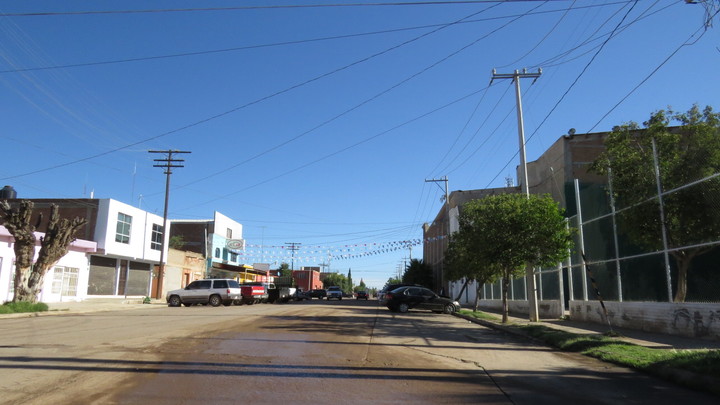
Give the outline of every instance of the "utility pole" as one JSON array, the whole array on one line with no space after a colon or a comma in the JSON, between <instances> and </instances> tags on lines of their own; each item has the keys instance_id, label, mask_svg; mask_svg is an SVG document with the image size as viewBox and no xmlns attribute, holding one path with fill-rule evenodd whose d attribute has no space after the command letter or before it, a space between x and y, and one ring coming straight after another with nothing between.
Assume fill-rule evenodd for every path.
<instances>
[{"instance_id":1,"label":"utility pole","mask_svg":"<svg viewBox=\"0 0 720 405\"><path fill-rule=\"evenodd\" d=\"M496 79L512 79L515 83L517 110L519 143L520 149L519 151L521 163L521 176L520 181L524 194L529 198L529 189L526 158L525 145L524 125L522 107L522 100L520 86L520 79L525 78L533 78L533 83L542 75L542 69L538 69L538 73L528 73L526 68L521 74L517 69L511 74L498 74L494 68L491 82ZM527 295L529 305L529 317L530 321L537 322L539 318L536 281L534 275L534 269L530 266L526 266L526 273Z\"/></svg>"},{"instance_id":2,"label":"utility pole","mask_svg":"<svg viewBox=\"0 0 720 405\"><path fill-rule=\"evenodd\" d=\"M184 167L182 159L174 159L172 155L177 154L192 153L189 151L167 150L163 151L153 150L149 150L148 153L157 153L166 155L166 159L153 159L157 163L152 166L157 167L164 168L164 174L166 174L166 178L165 195L161 246L159 268L157 282L157 286L155 294L155 298L162 298L162 287L164 276L164 254L166 247L166 240L168 235L167 220L170 185L170 176L172 173L172 168Z\"/></svg>"},{"instance_id":3,"label":"utility pole","mask_svg":"<svg viewBox=\"0 0 720 405\"><path fill-rule=\"evenodd\" d=\"M439 182L444 182L444 205L445 213L442 233L445 238L441 239L441 244L447 243L442 240L446 241L450 234L449 225L450 221L449 220L450 211L449 202L449 195L448 180L447 176L444 176L440 179L426 179L425 182L433 182L437 184ZM435 277L435 281L438 281L440 292L444 292L444 271L443 264L441 261L440 264L439 277ZM445 250L441 247L440 251L436 257L440 257L443 253L441 253ZM433 270L435 267L433 263Z\"/></svg>"}]
</instances>

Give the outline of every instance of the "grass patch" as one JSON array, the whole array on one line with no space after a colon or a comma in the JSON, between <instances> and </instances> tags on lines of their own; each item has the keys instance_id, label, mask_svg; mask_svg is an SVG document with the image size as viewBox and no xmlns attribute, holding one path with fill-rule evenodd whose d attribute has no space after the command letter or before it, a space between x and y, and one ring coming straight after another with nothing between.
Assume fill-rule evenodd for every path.
<instances>
[{"instance_id":1,"label":"grass patch","mask_svg":"<svg viewBox=\"0 0 720 405\"><path fill-rule=\"evenodd\" d=\"M501 320L497 316L482 312L483 311L474 311L465 309L461 309L459 312L460 314L478 319L492 321L497 321Z\"/></svg>"},{"instance_id":2,"label":"grass patch","mask_svg":"<svg viewBox=\"0 0 720 405\"><path fill-rule=\"evenodd\" d=\"M48 311L48 305L44 303L13 302L9 302L0 306L0 314L26 313L43 312Z\"/></svg>"},{"instance_id":3,"label":"grass patch","mask_svg":"<svg viewBox=\"0 0 720 405\"><path fill-rule=\"evenodd\" d=\"M620 365L653 373L660 369L671 368L694 372L703 375L720 378L720 350L680 350L654 349L636 345L606 336L576 334L558 330L541 325L527 325L525 326L512 326L523 331L529 335L561 350L576 352Z\"/></svg>"}]
</instances>

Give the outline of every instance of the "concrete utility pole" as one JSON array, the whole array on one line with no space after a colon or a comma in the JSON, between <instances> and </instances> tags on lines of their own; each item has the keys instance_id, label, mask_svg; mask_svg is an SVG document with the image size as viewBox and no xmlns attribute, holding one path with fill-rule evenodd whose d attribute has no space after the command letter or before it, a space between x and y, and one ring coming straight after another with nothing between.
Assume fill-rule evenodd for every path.
<instances>
[{"instance_id":1,"label":"concrete utility pole","mask_svg":"<svg viewBox=\"0 0 720 405\"><path fill-rule=\"evenodd\" d=\"M443 176L443 178L439 179L426 179L425 182L432 182L436 183L440 182L444 182L444 192L445 190L444 200L445 218L443 231L445 239L440 240L448 240L450 232L449 227L450 222L449 217L450 213L449 200L449 195L448 180L447 176ZM444 273L443 262L440 263L439 280L435 279L435 280L440 282L438 284L439 292L444 292ZM442 255L442 251L438 256ZM447 243L445 242L439 242L442 243Z\"/></svg>"},{"instance_id":2,"label":"concrete utility pole","mask_svg":"<svg viewBox=\"0 0 720 405\"><path fill-rule=\"evenodd\" d=\"M165 241L166 241L168 235L167 220L169 196L170 184L170 176L172 173L172 168L184 167L182 159L173 159L174 154L192 153L189 151L167 150L164 151L150 150L149 153L159 153L167 155L165 159L153 159L157 163L152 166L166 169L165 170L166 178L165 199L164 203L163 226L159 268L155 298L162 298L162 285L164 277L164 254L166 247Z\"/></svg>"},{"instance_id":3,"label":"concrete utility pole","mask_svg":"<svg viewBox=\"0 0 720 405\"><path fill-rule=\"evenodd\" d=\"M522 100L520 86L520 78L533 78L533 83L543 74L540 68L537 73L528 73L525 68L521 74L517 69L511 74L498 74L494 68L491 82L496 79L513 79L515 83L517 109L520 163L521 169L521 177L519 181L522 185L522 189L525 195L529 197L529 189L526 158L525 145L524 125L522 107ZM529 320L535 322L539 320L537 296L537 287L533 268L527 265L526 272L527 295L529 304Z\"/></svg>"}]
</instances>

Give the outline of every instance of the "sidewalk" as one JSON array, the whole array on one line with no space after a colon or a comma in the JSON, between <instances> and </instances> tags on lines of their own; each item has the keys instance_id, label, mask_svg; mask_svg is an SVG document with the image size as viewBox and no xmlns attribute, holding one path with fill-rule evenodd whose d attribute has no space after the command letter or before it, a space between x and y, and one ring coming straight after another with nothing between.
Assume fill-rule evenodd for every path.
<instances>
[{"instance_id":1,"label":"sidewalk","mask_svg":"<svg viewBox=\"0 0 720 405\"><path fill-rule=\"evenodd\" d=\"M135 309L150 308L157 308L167 306L166 302L162 300L153 299L150 304L143 304L143 297L128 297L126 298L90 298L79 302L73 301L47 303L49 309L47 312L29 313L5 314L0 314L0 319L11 318L16 318L70 314L86 313Z\"/></svg>"},{"instance_id":2,"label":"sidewalk","mask_svg":"<svg viewBox=\"0 0 720 405\"><path fill-rule=\"evenodd\" d=\"M707 339L693 338L641 331L632 329L612 327L612 331L619 335L614 338L641 346L657 349L720 349L720 341ZM611 330L609 325L558 319L543 319L539 322L530 322L527 317L523 318L521 314L510 314L509 319L509 325L540 325L581 335L603 335ZM514 329L504 327L500 323L471 319L480 324L502 330L511 333L516 333ZM503 314L483 309L482 311L496 316L500 319Z\"/></svg>"}]
</instances>

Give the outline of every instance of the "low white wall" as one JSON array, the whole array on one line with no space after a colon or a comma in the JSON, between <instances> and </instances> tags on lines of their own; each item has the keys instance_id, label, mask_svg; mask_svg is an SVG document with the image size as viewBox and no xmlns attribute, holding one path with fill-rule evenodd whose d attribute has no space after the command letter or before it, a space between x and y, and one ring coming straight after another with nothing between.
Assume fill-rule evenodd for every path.
<instances>
[{"instance_id":1,"label":"low white wall","mask_svg":"<svg viewBox=\"0 0 720 405\"><path fill-rule=\"evenodd\" d=\"M720 303L670 303L648 302L619 302L611 301L605 303L611 325L645 331L697 338L720 339ZM570 301L570 318L573 320L600 323L606 323L600 302L596 301Z\"/></svg>"},{"instance_id":2,"label":"low white wall","mask_svg":"<svg viewBox=\"0 0 720 405\"><path fill-rule=\"evenodd\" d=\"M563 315L562 311L559 300L547 300L545 301L538 301L538 310L540 318L551 319L560 319ZM508 300L509 312L515 315L524 314L529 314L529 305L528 301ZM479 309L489 309L495 311L502 311L502 300L479 300Z\"/></svg>"}]
</instances>

